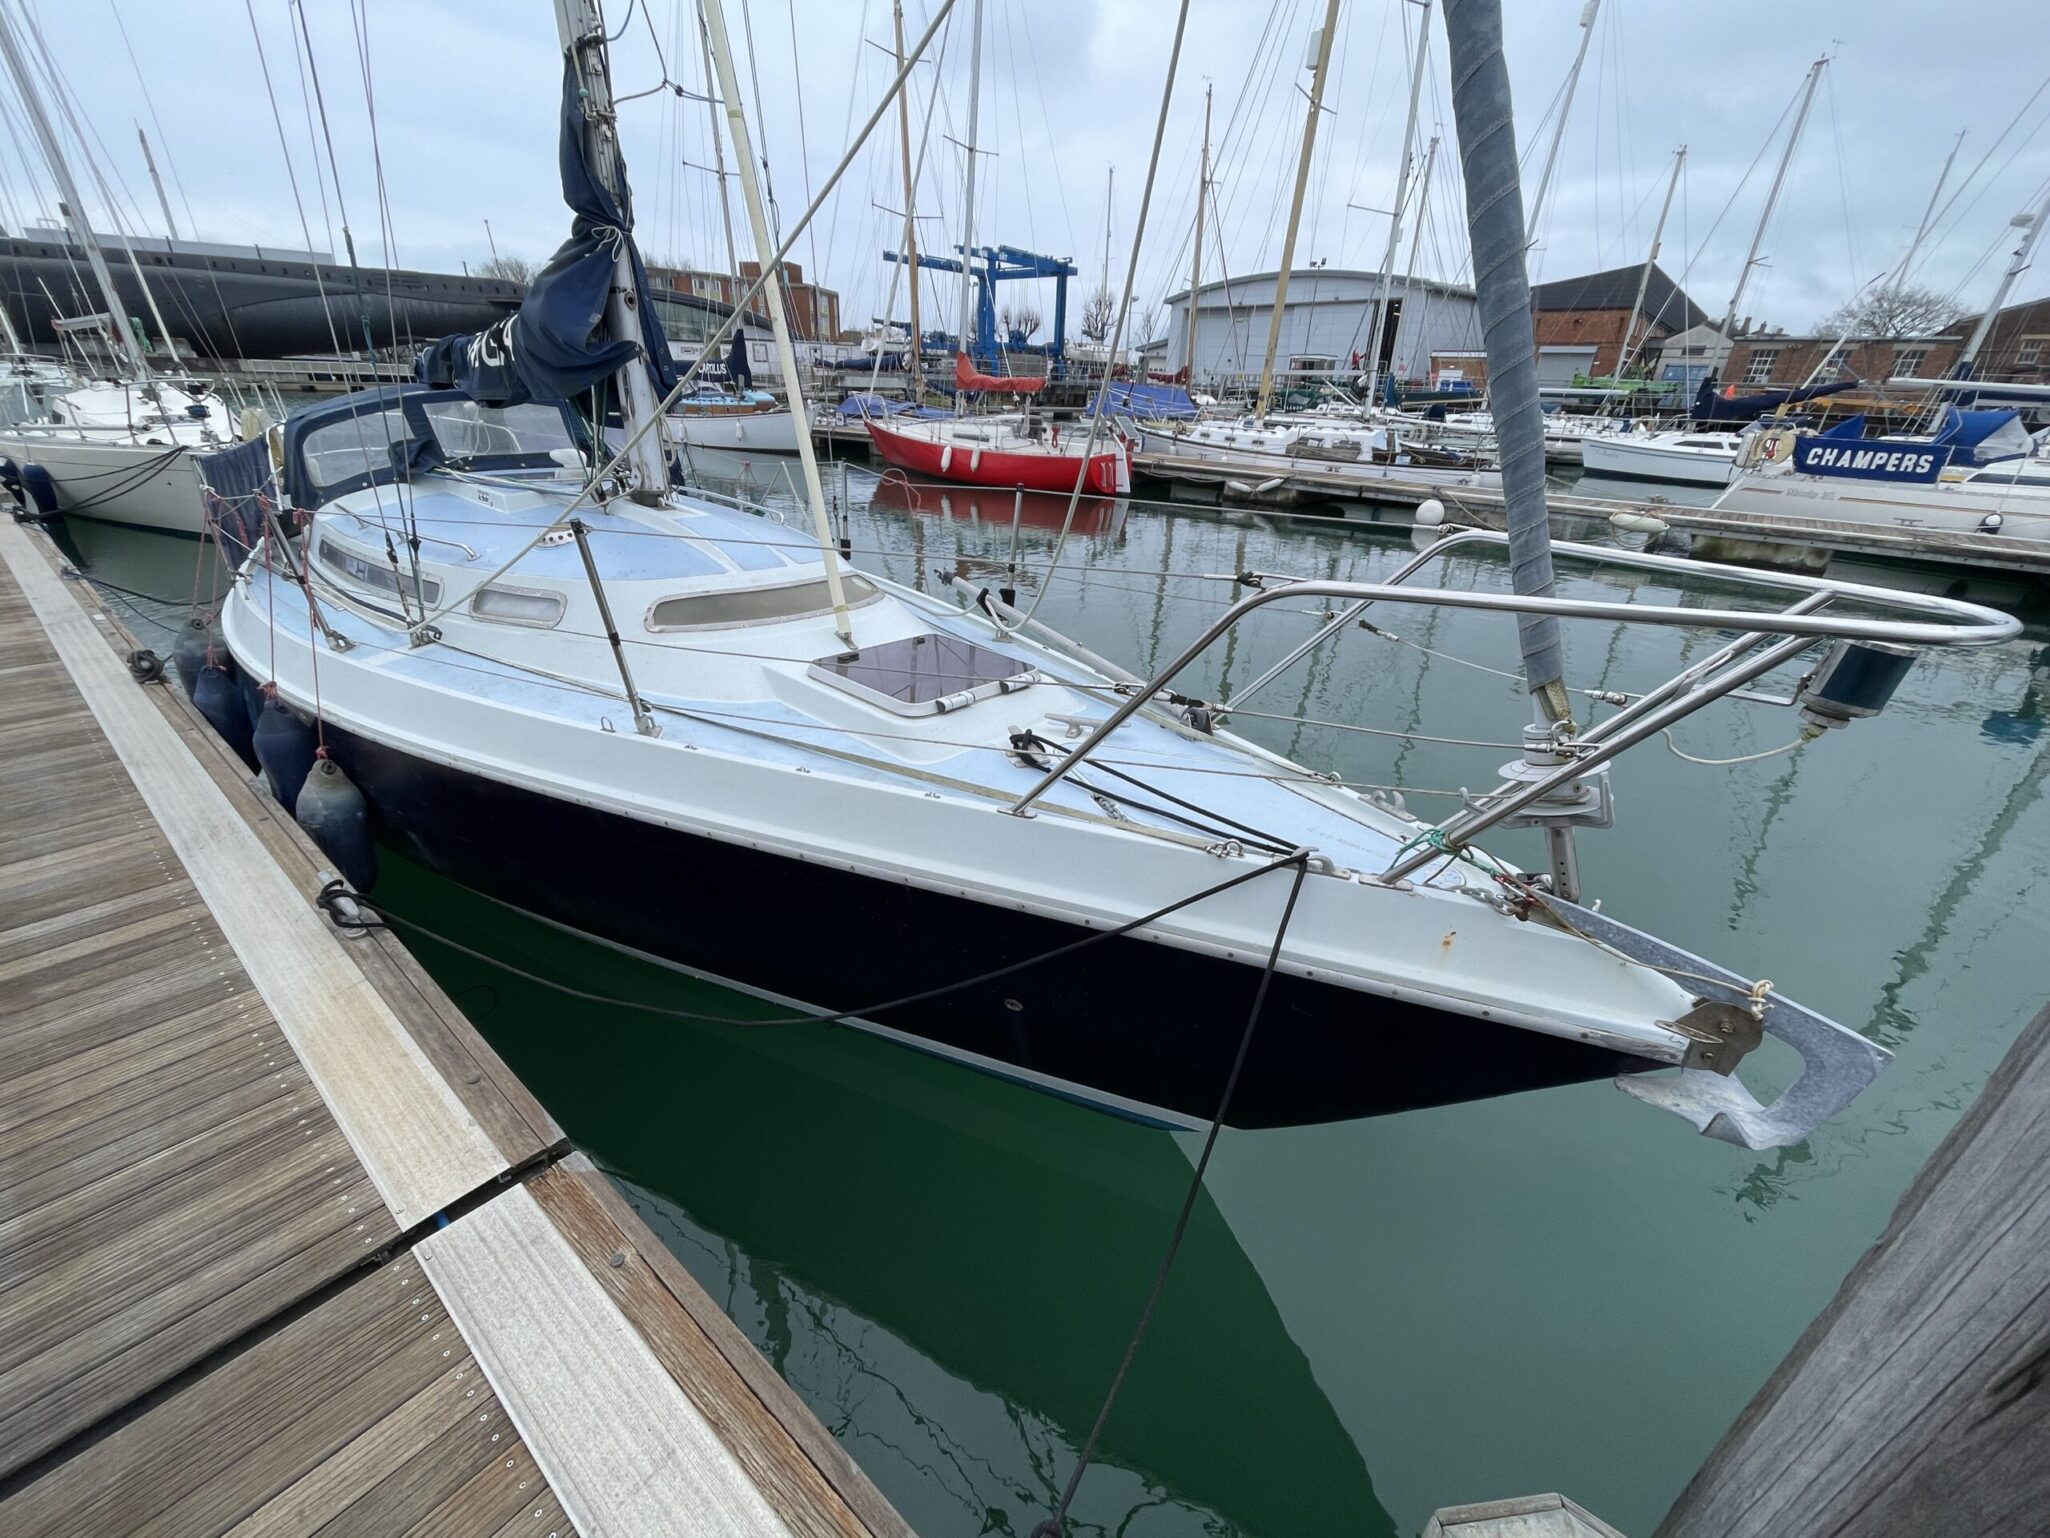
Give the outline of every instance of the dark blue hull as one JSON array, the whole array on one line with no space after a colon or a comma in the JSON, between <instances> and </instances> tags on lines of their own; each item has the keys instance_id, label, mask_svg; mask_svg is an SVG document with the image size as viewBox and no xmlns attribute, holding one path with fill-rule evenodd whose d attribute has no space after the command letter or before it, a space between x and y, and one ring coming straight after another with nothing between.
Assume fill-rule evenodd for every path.
<instances>
[{"instance_id":1,"label":"dark blue hull","mask_svg":"<svg viewBox=\"0 0 2050 1538\"><path fill-rule=\"evenodd\" d=\"M1081 927L647 824L431 763L328 727L328 747L369 799L381 834L415 860L481 893L575 931L762 992L838 1012L945 986L1085 938ZM1257 967L1133 939L1113 939L1038 967L865 1019L917 1046L1132 1116L1198 1124L1213 1116L1259 980ZM1275 978L1228 1121L1251 1129L1339 1121L1601 1078L1658 1065L1606 1049L1281 974Z\"/></svg>"}]
</instances>

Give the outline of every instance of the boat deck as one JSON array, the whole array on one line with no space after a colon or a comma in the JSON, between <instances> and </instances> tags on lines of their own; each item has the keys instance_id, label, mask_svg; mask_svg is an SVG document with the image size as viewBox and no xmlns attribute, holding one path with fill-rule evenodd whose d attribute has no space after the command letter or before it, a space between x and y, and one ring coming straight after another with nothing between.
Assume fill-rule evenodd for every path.
<instances>
[{"instance_id":1,"label":"boat deck","mask_svg":"<svg viewBox=\"0 0 2050 1538\"><path fill-rule=\"evenodd\" d=\"M0 816L0 1531L39 1533L895 1534L905 1525L803 1406L389 934L343 939L312 906L322 859L171 689L135 683L117 653L129 643L58 568L41 537L0 522Z\"/></svg>"}]
</instances>

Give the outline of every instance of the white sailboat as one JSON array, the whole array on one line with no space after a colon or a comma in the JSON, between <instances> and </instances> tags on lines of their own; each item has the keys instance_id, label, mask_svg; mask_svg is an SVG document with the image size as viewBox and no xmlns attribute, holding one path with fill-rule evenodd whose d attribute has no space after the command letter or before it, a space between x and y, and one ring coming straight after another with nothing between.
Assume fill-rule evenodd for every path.
<instances>
[{"instance_id":1,"label":"white sailboat","mask_svg":"<svg viewBox=\"0 0 2050 1538\"><path fill-rule=\"evenodd\" d=\"M602 467L567 408L413 385L310 407L284 428L284 493L312 519L293 549L244 564L221 618L236 663L297 712L319 715L327 750L365 792L383 835L443 873L557 925L1016 1081L1162 1126L1207 1124L1245 1041L1230 1123L1268 1127L1335 1120L1613 1075L1711 1135L1754 1145L1794 1142L1870 1080L1886 1054L1775 993L1567 899L1563 886L1484 853L1473 837L1561 796L1593 821L1609 806L1603 764L1625 748L1830 636L1937 644L2005 639L2016 622L1952 600L1718 571L1798 597L1777 615L1409 587L1428 551L1386 585L1279 580L1237 604L1153 681L1139 685L990 599L965 609L838 563L809 456L805 483L817 539L674 492L652 441L658 409L630 296L638 280L621 204L602 19L593 0L557 0L566 57L565 190L609 237L549 272L613 290L606 334L562 391L612 367L634 442ZM1243 615L1280 598L1351 606L1282 668L1379 601L1735 629L1738 638L1571 742L1542 732L1516 779L1444 824L1429 824L1217 728L1224 709L1173 693L1175 674ZM1800 1077L1774 1106L1761 1106L1728 1070L1768 1033L1802 1054ZM737 118L736 155L765 272L775 257ZM738 110L721 0L705 0L723 101ZM1817 613L1842 595L1883 604L1908 622ZM517 324L544 324L554 297L538 284ZM1266 987L1265 1022L1246 1035L1248 1003ZM779 293L765 299L787 357ZM793 933L794 904L817 916Z\"/></svg>"},{"instance_id":2,"label":"white sailboat","mask_svg":"<svg viewBox=\"0 0 2050 1538\"><path fill-rule=\"evenodd\" d=\"M1714 486L1729 484L1743 440L1741 433L1683 430L1659 432L1639 429L1624 434L1595 436L1582 440L1582 463L1588 475ZM1734 334L1739 305L1785 181L1828 58L1817 58L1807 73L1788 138L1719 331L1726 343Z\"/></svg>"},{"instance_id":3,"label":"white sailboat","mask_svg":"<svg viewBox=\"0 0 2050 1538\"><path fill-rule=\"evenodd\" d=\"M152 375L91 230L66 159L31 78L13 20L0 11L0 50L56 184L74 242L84 250L107 306L105 314L65 323L73 330L102 332L126 367L125 375L39 392L40 417L0 428L0 483L40 516L72 515L197 536L205 527L198 479L190 461L192 451L222 447L234 441L235 425L227 406L195 383L178 384Z\"/></svg>"}]
</instances>

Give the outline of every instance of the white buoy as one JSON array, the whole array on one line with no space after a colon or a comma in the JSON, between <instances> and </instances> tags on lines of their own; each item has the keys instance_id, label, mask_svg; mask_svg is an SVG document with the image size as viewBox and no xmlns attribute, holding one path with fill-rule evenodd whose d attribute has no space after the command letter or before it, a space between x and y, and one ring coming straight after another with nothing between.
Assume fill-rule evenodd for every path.
<instances>
[{"instance_id":1,"label":"white buoy","mask_svg":"<svg viewBox=\"0 0 2050 1538\"><path fill-rule=\"evenodd\" d=\"M1415 521L1417 525L1425 527L1437 527L1443 523L1445 516L1445 509L1441 500L1436 498L1427 498L1415 508Z\"/></svg>"},{"instance_id":2,"label":"white buoy","mask_svg":"<svg viewBox=\"0 0 2050 1538\"><path fill-rule=\"evenodd\" d=\"M1648 513L1628 511L1618 511L1609 516L1609 525L1618 530L1655 535L1667 532L1670 526L1666 521Z\"/></svg>"}]
</instances>

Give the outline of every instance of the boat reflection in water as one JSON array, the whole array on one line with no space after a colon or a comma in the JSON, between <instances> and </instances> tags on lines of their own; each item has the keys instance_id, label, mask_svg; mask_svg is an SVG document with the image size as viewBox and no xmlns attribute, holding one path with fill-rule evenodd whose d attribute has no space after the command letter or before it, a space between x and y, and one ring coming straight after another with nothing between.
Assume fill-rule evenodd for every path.
<instances>
[{"instance_id":1,"label":"boat reflection in water","mask_svg":"<svg viewBox=\"0 0 2050 1538\"><path fill-rule=\"evenodd\" d=\"M870 506L880 511L1006 527L1016 520L1021 528L1059 533L1068 514L1070 495L1055 492L975 487L916 481L894 473L883 476L873 488ZM1085 496L1076 500L1070 535L1094 538L1114 536L1122 529L1128 508L1126 498Z\"/></svg>"},{"instance_id":2,"label":"boat reflection in water","mask_svg":"<svg viewBox=\"0 0 2050 1538\"><path fill-rule=\"evenodd\" d=\"M539 1086L573 1142L616 1172L634 1205L920 1532L1025 1533L1052 1509L1123 1350L1191 1176L1179 1145L1157 1133L844 1030L683 1024L627 1009L573 1004L422 939L419 954L524 1081ZM1205 1195L1071 1518L1070 1531L1394 1535L1362 1458L1223 1216ZM776 1008L563 934L387 853L379 899L458 941L588 991L714 1013L775 1015ZM1248 1415L1287 1434L1248 1434Z\"/></svg>"}]
</instances>

